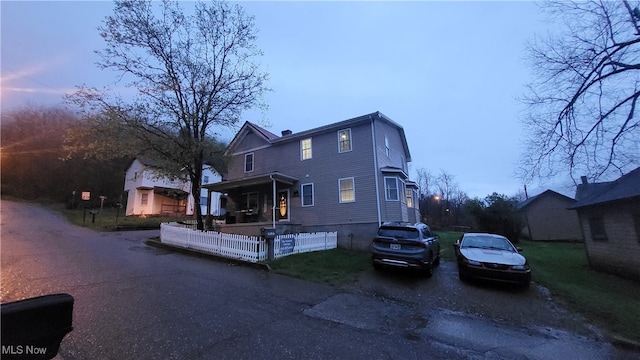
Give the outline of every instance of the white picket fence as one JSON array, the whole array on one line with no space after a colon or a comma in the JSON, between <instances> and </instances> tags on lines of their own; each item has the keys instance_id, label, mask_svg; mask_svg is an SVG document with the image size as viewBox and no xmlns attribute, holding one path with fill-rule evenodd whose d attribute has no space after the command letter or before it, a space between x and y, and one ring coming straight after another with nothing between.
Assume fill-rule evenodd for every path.
<instances>
[{"instance_id":1,"label":"white picket fence","mask_svg":"<svg viewBox=\"0 0 640 360\"><path fill-rule=\"evenodd\" d=\"M282 235L276 236L274 243L274 258L278 258L294 254L317 251L333 249L337 248L337 232L318 232L316 233L302 233L287 235ZM284 249L282 245L284 243L290 242L291 241L286 239L294 239L294 244L293 249Z\"/></svg>"},{"instance_id":2,"label":"white picket fence","mask_svg":"<svg viewBox=\"0 0 640 360\"><path fill-rule=\"evenodd\" d=\"M163 223L161 226L160 239L162 243L182 248L195 250L234 259L251 262L263 261L267 259L267 244L261 237L222 233L211 231L198 231L176 223ZM277 236L274 241L274 258L278 258L299 253L332 249L337 248L337 232L321 232L317 233L303 233Z\"/></svg>"}]
</instances>

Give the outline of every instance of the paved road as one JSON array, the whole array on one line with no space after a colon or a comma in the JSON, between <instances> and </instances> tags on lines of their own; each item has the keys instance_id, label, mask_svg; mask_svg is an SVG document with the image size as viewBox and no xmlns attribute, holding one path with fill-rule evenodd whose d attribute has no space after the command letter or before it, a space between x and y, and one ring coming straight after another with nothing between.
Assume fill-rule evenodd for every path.
<instances>
[{"instance_id":1,"label":"paved road","mask_svg":"<svg viewBox=\"0 0 640 360\"><path fill-rule=\"evenodd\" d=\"M342 289L286 277L260 270L177 253L145 245L143 240L158 235L158 231L99 233L70 225L57 215L34 205L4 201L0 205L1 247L1 279L0 300L4 302L51 293L64 292L75 296L74 331L63 339L59 359L451 359L564 359L569 355L583 359L632 359L634 354L621 351L590 333L576 333L549 326L527 327L497 318L489 311L465 312L455 305L465 300L454 294L421 293L442 282L450 268L450 264L442 264L432 279L407 282L400 277L369 273L357 284Z\"/></svg>"}]
</instances>

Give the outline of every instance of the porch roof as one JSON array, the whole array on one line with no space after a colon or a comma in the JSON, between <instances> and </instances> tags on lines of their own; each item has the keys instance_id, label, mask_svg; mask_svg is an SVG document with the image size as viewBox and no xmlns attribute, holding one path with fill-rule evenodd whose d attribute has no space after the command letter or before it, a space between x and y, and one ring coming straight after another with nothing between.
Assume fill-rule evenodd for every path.
<instances>
[{"instance_id":1,"label":"porch roof","mask_svg":"<svg viewBox=\"0 0 640 360\"><path fill-rule=\"evenodd\" d=\"M220 182L205 185L201 186L211 191L220 192L228 191L228 190L240 187L250 186L270 183L274 180L283 184L291 185L297 182L298 178L278 172L274 172L270 173L234 180L224 180Z\"/></svg>"},{"instance_id":2,"label":"porch roof","mask_svg":"<svg viewBox=\"0 0 640 360\"><path fill-rule=\"evenodd\" d=\"M180 189L163 187L157 186L153 186L154 193L168 197L178 199L185 199L188 197L189 193L185 191Z\"/></svg>"}]
</instances>

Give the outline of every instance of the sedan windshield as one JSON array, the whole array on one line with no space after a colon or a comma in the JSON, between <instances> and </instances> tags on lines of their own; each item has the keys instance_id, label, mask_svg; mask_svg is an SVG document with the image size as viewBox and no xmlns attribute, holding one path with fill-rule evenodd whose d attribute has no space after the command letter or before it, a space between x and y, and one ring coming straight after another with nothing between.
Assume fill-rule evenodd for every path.
<instances>
[{"instance_id":1,"label":"sedan windshield","mask_svg":"<svg viewBox=\"0 0 640 360\"><path fill-rule=\"evenodd\" d=\"M461 245L461 248L478 248L499 250L508 251L514 252L514 248L506 239L498 237L486 236L472 236L464 239Z\"/></svg>"}]
</instances>

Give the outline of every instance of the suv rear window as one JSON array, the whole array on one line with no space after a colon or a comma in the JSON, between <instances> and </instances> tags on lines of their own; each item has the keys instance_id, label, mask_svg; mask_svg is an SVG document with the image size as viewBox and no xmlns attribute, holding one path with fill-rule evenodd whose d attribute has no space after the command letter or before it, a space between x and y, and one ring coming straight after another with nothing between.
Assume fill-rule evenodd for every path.
<instances>
[{"instance_id":1,"label":"suv rear window","mask_svg":"<svg viewBox=\"0 0 640 360\"><path fill-rule=\"evenodd\" d=\"M378 231L378 236L391 237L406 239L419 239L419 234L418 230L414 228L394 227L381 227Z\"/></svg>"}]
</instances>

